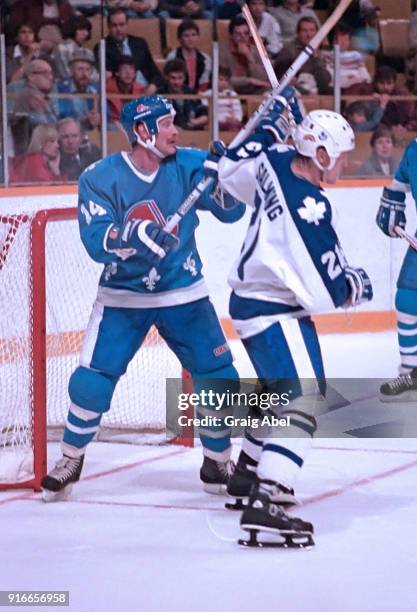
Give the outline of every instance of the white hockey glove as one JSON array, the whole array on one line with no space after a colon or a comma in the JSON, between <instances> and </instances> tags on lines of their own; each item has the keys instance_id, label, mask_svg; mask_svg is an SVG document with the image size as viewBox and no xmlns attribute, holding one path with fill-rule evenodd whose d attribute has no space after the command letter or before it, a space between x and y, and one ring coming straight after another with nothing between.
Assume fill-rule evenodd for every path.
<instances>
[{"instance_id":1,"label":"white hockey glove","mask_svg":"<svg viewBox=\"0 0 417 612\"><path fill-rule=\"evenodd\" d=\"M226 192L221 186L218 181L218 162L222 156L226 154L226 145L220 140L216 140L211 143L209 152L204 164L205 175L212 178L217 182L211 194L211 196L217 205L226 210L229 210L236 207L239 203L236 199Z\"/></svg>"},{"instance_id":2,"label":"white hockey glove","mask_svg":"<svg viewBox=\"0 0 417 612\"><path fill-rule=\"evenodd\" d=\"M350 295L346 304L346 306L357 306L364 302L371 301L373 297L373 290L370 278L365 271L361 268L346 267L344 270L350 291Z\"/></svg>"},{"instance_id":3,"label":"white hockey glove","mask_svg":"<svg viewBox=\"0 0 417 612\"><path fill-rule=\"evenodd\" d=\"M405 193L393 190L385 187L381 199L380 206L377 213L376 222L379 227L387 236L394 237L399 237L395 229L397 225L404 230L406 225L405 206Z\"/></svg>"},{"instance_id":4,"label":"white hockey glove","mask_svg":"<svg viewBox=\"0 0 417 612\"><path fill-rule=\"evenodd\" d=\"M114 224L108 233L106 243L106 249L110 252L115 252L124 259L123 253L135 254L144 260L151 266L157 265L166 255L169 252L178 246L179 242L177 237L165 231L158 225L148 220L133 220L127 222L122 229Z\"/></svg>"}]
</instances>

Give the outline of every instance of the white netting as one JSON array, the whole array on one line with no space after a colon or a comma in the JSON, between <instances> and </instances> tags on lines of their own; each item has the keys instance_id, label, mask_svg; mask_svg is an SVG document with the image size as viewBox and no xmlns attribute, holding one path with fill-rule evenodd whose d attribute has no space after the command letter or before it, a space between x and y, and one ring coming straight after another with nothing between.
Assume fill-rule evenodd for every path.
<instances>
[{"instance_id":1,"label":"white netting","mask_svg":"<svg viewBox=\"0 0 417 612\"><path fill-rule=\"evenodd\" d=\"M28 214L12 217L0 216L0 483L27 479L27 473L6 477L3 472L10 471L11 460L6 460L13 448L16 452L15 465L27 465L27 460L20 460L17 455L31 451L33 443L31 340L31 317L30 230L32 219ZM68 409L67 387L70 374L78 364L78 357L83 335L96 294L98 281L102 267L91 260L81 244L76 220L48 221L46 232L46 267L47 323L46 332L47 354L47 413L49 437L60 438ZM165 439L166 422L165 377L179 378L182 374L179 362L153 329L149 333L144 345L131 363L126 374L120 381L113 400L111 411L104 416L99 438L106 439L115 433L121 441L157 441Z\"/></svg>"}]
</instances>

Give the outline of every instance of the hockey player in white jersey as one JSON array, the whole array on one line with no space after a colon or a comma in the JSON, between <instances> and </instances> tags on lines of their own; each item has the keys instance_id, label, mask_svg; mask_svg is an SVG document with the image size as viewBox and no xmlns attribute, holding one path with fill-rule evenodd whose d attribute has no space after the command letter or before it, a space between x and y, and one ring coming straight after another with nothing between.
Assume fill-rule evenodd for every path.
<instances>
[{"instance_id":1,"label":"hockey player in white jersey","mask_svg":"<svg viewBox=\"0 0 417 612\"><path fill-rule=\"evenodd\" d=\"M291 425L274 439L262 439L254 429L248 430L243 442L236 470L228 485L228 493L236 498L250 497L241 517L241 527L251 533L249 545L258 545L258 532L273 532L285 538L274 545L301 546L313 544L311 523L287 515L282 507L295 501L293 487L295 478L302 466L316 428L313 407L319 385L322 389L325 377L319 342L311 314L340 307L355 306L372 298L372 285L364 269L350 267L347 263L334 228L335 211L329 199L319 185L322 181L335 182L346 164L348 152L354 148L354 133L342 116L332 111L318 110L310 112L296 128L293 134L294 148L281 144L285 125L282 114L287 104L285 99L277 99L274 107L255 134L240 146L229 151L218 163L219 182L230 194L246 203L253 211L246 237L240 255L229 277L231 287L230 314L259 378L271 392L286 379L298 398L276 413L281 417L289 416ZM309 397L302 379L314 379L314 393Z\"/></svg>"},{"instance_id":2,"label":"hockey player in white jersey","mask_svg":"<svg viewBox=\"0 0 417 612\"><path fill-rule=\"evenodd\" d=\"M171 235L163 230L164 225L204 175L205 152L195 149L177 147L178 132L173 122L175 113L171 102L160 96L148 96L130 102L124 106L120 119L132 145L132 151L113 154L87 169L79 179L79 222L81 238L90 256L104 267L79 362L69 382L70 407L62 441L63 457L42 481L45 498L54 500L67 494L69 486L79 479L87 446L98 431L102 415L110 409L112 397L117 383L153 325L192 376L196 392L219 385L232 390L238 385L238 375L233 365L232 355L209 297L202 273L202 265L195 240L195 230L199 222L196 209L211 211L220 221L231 223L243 216L244 206L226 193L204 193ZM229 428L220 426L200 429L204 458L200 476L206 490L216 492L225 487L231 468L230 456L231 446Z\"/></svg>"}]
</instances>

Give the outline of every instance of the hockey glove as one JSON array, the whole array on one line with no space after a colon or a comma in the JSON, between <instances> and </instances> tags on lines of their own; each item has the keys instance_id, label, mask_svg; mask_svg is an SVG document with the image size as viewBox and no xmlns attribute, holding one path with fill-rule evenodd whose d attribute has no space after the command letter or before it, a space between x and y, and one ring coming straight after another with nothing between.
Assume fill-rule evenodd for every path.
<instances>
[{"instance_id":1,"label":"hockey glove","mask_svg":"<svg viewBox=\"0 0 417 612\"><path fill-rule=\"evenodd\" d=\"M165 231L158 225L148 220L133 220L127 222L119 232L117 226L113 226L108 234L106 245L107 250L111 252L116 252L122 259L126 259L126 254L135 254L144 260L151 266L155 266L172 250L178 246L179 242L177 237Z\"/></svg>"},{"instance_id":2,"label":"hockey glove","mask_svg":"<svg viewBox=\"0 0 417 612\"><path fill-rule=\"evenodd\" d=\"M395 227L398 226L404 229L406 225L405 206L405 193L387 188L384 188L379 209L376 218L376 222L379 227L387 236L394 237L399 237L395 231Z\"/></svg>"},{"instance_id":3,"label":"hockey glove","mask_svg":"<svg viewBox=\"0 0 417 612\"><path fill-rule=\"evenodd\" d=\"M346 267L344 270L349 289L350 289L350 295L346 306L356 306L362 303L373 300L373 290L370 278L362 268L358 268Z\"/></svg>"},{"instance_id":4,"label":"hockey glove","mask_svg":"<svg viewBox=\"0 0 417 612\"><path fill-rule=\"evenodd\" d=\"M222 156L226 154L226 145L220 140L216 140L211 143L208 155L203 165L205 170L205 175L209 176L215 180L216 184L211 194L211 197L217 205L226 210L229 210L237 206L239 202L224 190L218 182L218 162Z\"/></svg>"},{"instance_id":5,"label":"hockey glove","mask_svg":"<svg viewBox=\"0 0 417 612\"><path fill-rule=\"evenodd\" d=\"M226 147L224 143L220 140L214 140L211 144L207 157L203 165L205 173L205 175L217 180L218 172L218 162L222 156L226 153Z\"/></svg>"},{"instance_id":6,"label":"hockey glove","mask_svg":"<svg viewBox=\"0 0 417 612\"><path fill-rule=\"evenodd\" d=\"M289 109L294 116L291 105L293 103L297 117L301 116L301 113L297 103L295 103L295 91L293 87L287 86L281 93L280 95L276 96L272 105L265 117L260 123L260 128L267 131L272 135L274 142L279 143L285 143L290 134L290 121L283 113Z\"/></svg>"}]
</instances>

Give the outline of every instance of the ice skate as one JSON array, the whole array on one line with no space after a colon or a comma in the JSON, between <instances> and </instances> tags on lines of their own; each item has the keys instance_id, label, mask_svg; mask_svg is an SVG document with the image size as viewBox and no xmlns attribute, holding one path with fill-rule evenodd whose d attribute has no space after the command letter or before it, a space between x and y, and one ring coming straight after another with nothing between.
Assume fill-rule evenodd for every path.
<instances>
[{"instance_id":1,"label":"ice skate","mask_svg":"<svg viewBox=\"0 0 417 612\"><path fill-rule=\"evenodd\" d=\"M247 507L247 501L250 494L252 485L256 482L256 472L257 462L250 458L247 454L242 451L235 469L234 473L229 480L227 486L227 495L235 499L234 503L228 502L224 505L227 509L241 511ZM299 504L295 497L294 490L277 483L272 493L272 501L284 507Z\"/></svg>"},{"instance_id":2,"label":"ice skate","mask_svg":"<svg viewBox=\"0 0 417 612\"><path fill-rule=\"evenodd\" d=\"M383 402L408 402L417 401L417 368L413 368L409 374L402 374L390 381L380 386L380 400Z\"/></svg>"},{"instance_id":3,"label":"ice skate","mask_svg":"<svg viewBox=\"0 0 417 612\"><path fill-rule=\"evenodd\" d=\"M64 455L56 464L54 468L41 480L42 498L44 502L63 501L69 498L73 484L79 480L84 460L84 455L77 458L68 457Z\"/></svg>"},{"instance_id":4,"label":"ice skate","mask_svg":"<svg viewBox=\"0 0 417 612\"><path fill-rule=\"evenodd\" d=\"M206 456L204 456L203 464L200 470L200 478L203 483L203 488L207 493L214 494L224 494L226 491L227 484L235 469L235 464L230 460L224 462L216 461Z\"/></svg>"},{"instance_id":5,"label":"ice skate","mask_svg":"<svg viewBox=\"0 0 417 612\"><path fill-rule=\"evenodd\" d=\"M281 505L272 501L274 490L280 485L271 481L258 480L253 486L250 496L248 506L243 512L240 523L242 529L249 532L249 540L240 539L238 542L241 546L248 547L307 548L314 546L314 541L312 537L314 530L312 524L299 518L292 517L286 514ZM259 540L259 534L271 536L266 540Z\"/></svg>"}]
</instances>

